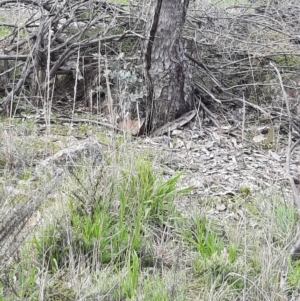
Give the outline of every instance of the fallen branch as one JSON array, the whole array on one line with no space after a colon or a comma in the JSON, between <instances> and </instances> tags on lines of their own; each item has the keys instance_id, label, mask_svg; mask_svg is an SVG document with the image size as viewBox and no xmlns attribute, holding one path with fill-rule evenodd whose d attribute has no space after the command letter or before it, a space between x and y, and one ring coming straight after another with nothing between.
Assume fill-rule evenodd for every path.
<instances>
[{"instance_id":1,"label":"fallen branch","mask_svg":"<svg viewBox=\"0 0 300 301\"><path fill-rule=\"evenodd\" d=\"M107 127L107 128L115 130L123 133L123 130L120 129L115 126L111 125L112 124L102 122L95 120L86 119L78 118L65 118L57 117L59 118L55 118L51 119L54 120L64 122L82 123L90 123L95 124L101 126Z\"/></svg>"},{"instance_id":2,"label":"fallen branch","mask_svg":"<svg viewBox=\"0 0 300 301\"><path fill-rule=\"evenodd\" d=\"M9 60L20 61L26 61L28 57L28 55L0 55L0 60L4 60L5 61Z\"/></svg>"}]
</instances>

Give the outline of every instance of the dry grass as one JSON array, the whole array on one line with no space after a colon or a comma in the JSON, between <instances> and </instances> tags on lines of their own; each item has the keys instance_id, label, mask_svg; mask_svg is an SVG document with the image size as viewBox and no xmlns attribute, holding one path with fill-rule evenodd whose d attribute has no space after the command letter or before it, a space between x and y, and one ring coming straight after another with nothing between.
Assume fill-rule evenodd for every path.
<instances>
[{"instance_id":1,"label":"dry grass","mask_svg":"<svg viewBox=\"0 0 300 301\"><path fill-rule=\"evenodd\" d=\"M159 185L167 180L159 163L159 155L150 148L138 148L136 142L120 135L117 147L108 135L102 134L97 136L105 140L107 145L102 166L79 165L77 170L62 181L43 202L39 209L40 217L34 220L37 226L19 249L10 265L2 270L1 292L3 300L126 300L280 300L284 294L280 287L284 262L296 232L296 216L292 202L278 192L267 189L262 193L245 197L247 201L236 199L235 218L229 218L221 213L215 216L205 215L215 203L213 199L201 200L201 213L193 212L181 214L175 206L179 199L184 203L184 198L167 183L160 198L163 207L154 204ZM38 137L34 140L24 134L26 123L15 123L10 147L2 145L5 149L10 149L23 164L10 169L8 165L2 166L1 190L4 197L1 204L3 210L15 203L22 204L36 189L45 184L40 179L33 182L31 176L34 170L33 157L38 162L38 156L43 157L68 143L57 134L55 143L52 136ZM86 250L79 241L89 241L89 233L75 227L74 217L84 219L83 227L89 221L103 231L102 236L96 236ZM297 276L299 267L292 268L287 283L294 289L300 285ZM95 210L99 215L97 219L89 219ZM31 125L30 135L35 132L35 126ZM100 129L94 128L95 137ZM102 204L98 210L94 204ZM2 126L8 121L2 120ZM99 250L97 242L101 241Z\"/></svg>"},{"instance_id":2,"label":"dry grass","mask_svg":"<svg viewBox=\"0 0 300 301\"><path fill-rule=\"evenodd\" d=\"M25 107L25 119L18 119L16 111L12 110L10 118L0 117L0 205L1 221L0 238L1 247L10 249L7 245L8 237L12 242L20 233L15 231L14 224L8 229L2 226L11 212L17 211L21 215L16 225L27 230L17 245L12 248L13 254L0 271L0 300L158 300L236 301L241 300L283 301L286 293L281 286L285 270L284 265L293 241L298 232L296 213L290 196L270 187L262 187L260 193L251 194L247 192L231 199L232 215L221 212L212 217L209 213L217 201L212 197L204 199L192 198L196 205L181 210L179 204L185 202L190 190L177 182L177 174L167 175L165 168L160 164L162 156L172 156L162 149L158 152L141 139L134 139L125 134L118 134L95 124L54 122L51 93L41 108L32 105ZM95 166L87 162L78 162L77 168L58 182L47 174L35 178L35 168L40 161L72 143L89 135L103 143L103 161L101 166ZM285 289L296 293L300 287L300 265L290 266ZM128 92L126 82L119 82L119 86L115 88L117 99L122 100L122 92ZM76 95L72 97L68 113L72 118L76 117ZM35 202L31 212L22 220L22 208L31 201ZM39 126L35 121L35 117L42 108L45 127ZM104 68L100 60L97 69ZM202 176L195 171L195 177Z\"/></svg>"}]
</instances>

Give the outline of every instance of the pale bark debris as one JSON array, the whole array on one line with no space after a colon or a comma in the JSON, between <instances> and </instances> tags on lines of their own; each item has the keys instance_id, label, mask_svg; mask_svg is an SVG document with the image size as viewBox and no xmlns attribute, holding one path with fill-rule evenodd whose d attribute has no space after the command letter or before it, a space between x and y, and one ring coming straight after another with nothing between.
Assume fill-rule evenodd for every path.
<instances>
[{"instance_id":1,"label":"pale bark debris","mask_svg":"<svg viewBox=\"0 0 300 301\"><path fill-rule=\"evenodd\" d=\"M48 174L53 174L67 172L68 170L76 168L78 166L80 159L83 162L89 161L90 165L96 167L101 165L102 159L102 145L97 141L90 137L84 140L78 142L70 146L59 151L52 156L47 158L41 162L36 166L36 177L43 173Z\"/></svg>"}]
</instances>

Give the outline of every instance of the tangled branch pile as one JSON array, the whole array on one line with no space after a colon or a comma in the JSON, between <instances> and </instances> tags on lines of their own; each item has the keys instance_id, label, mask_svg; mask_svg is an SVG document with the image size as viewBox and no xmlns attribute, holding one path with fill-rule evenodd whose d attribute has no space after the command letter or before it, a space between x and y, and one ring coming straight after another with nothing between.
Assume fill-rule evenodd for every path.
<instances>
[{"instance_id":1,"label":"tangled branch pile","mask_svg":"<svg viewBox=\"0 0 300 301\"><path fill-rule=\"evenodd\" d=\"M1 41L2 55L1 53L2 108L8 109L13 102L19 107L30 107L35 109L40 106L57 108L59 104L66 105L75 102L91 108L96 105L103 112L108 107L107 102L111 102L122 113L132 109L144 98L142 47L144 37L144 26L149 6L147 1L132 1L130 5L118 5L103 1L49 1L44 4L34 1L1 1L0 5L2 9L3 19L12 11L19 16L15 24L2 22L2 35L6 34ZM214 123L218 125L224 121L220 116L212 113L220 109L226 113L226 122L235 123L239 117L235 108L244 105L257 109L275 118L282 115L285 119L283 97L275 69L269 63L273 62L281 72L294 117L295 127L298 133L298 72L300 64L299 53L299 20L300 5L295 1L253 1L226 7L220 3L197 1L191 2L185 29L185 44L186 54L194 68L194 83L200 105ZM114 85L111 96L107 99L111 85Z\"/></svg>"},{"instance_id":2,"label":"tangled branch pile","mask_svg":"<svg viewBox=\"0 0 300 301\"><path fill-rule=\"evenodd\" d=\"M142 15L128 11L119 6L113 5L103 1L95 1L91 2L83 1L60 1L41 4L37 1L4 1L0 4L4 18L12 14L20 15L15 24L7 23L2 23L2 29L8 33L0 42L2 50L0 58L3 62L1 76L3 86L6 90L1 92L6 94L1 106L6 108L17 95L22 95L23 99L27 100L35 106L47 103L52 96L59 90L60 98L64 99L67 95L70 100L74 97L78 99L87 98L91 89L101 85L99 74L103 73L104 53L107 58L112 55L119 55L118 43L138 37L137 29L143 22ZM77 87L74 93L75 83Z\"/></svg>"},{"instance_id":3,"label":"tangled branch pile","mask_svg":"<svg viewBox=\"0 0 300 301\"><path fill-rule=\"evenodd\" d=\"M264 107L264 111L274 118L281 116L285 119L287 118L283 94L276 72L272 64L278 67L283 78L284 85L293 115L293 120L299 136L299 130L296 124L299 124L298 113L300 109L298 101L299 95L299 74L300 61L299 36L300 22L299 18L300 4L296 1L249 1L240 3L226 8L219 5L208 2L200 8L195 3L195 9L191 9L190 17L187 26L187 33L194 33L186 37L190 50L188 55L198 68L194 78L195 86L199 91L202 100L205 104L213 102L226 111L229 122L236 123L239 117L232 105L244 103L258 109L257 105Z\"/></svg>"}]
</instances>

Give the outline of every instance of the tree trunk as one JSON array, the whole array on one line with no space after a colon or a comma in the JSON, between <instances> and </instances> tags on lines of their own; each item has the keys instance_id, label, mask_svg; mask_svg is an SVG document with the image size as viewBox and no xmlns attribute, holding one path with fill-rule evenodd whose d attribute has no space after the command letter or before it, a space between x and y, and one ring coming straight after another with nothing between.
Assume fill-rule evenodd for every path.
<instances>
[{"instance_id":1,"label":"tree trunk","mask_svg":"<svg viewBox=\"0 0 300 301\"><path fill-rule=\"evenodd\" d=\"M191 109L193 102L193 90L190 70L184 54L183 47L181 40L183 27L189 2L189 0L151 0L153 1L146 29L148 38L145 44L144 54L145 64L145 75L147 82L147 111L148 115L147 122L147 126L152 132L168 122L173 120Z\"/></svg>"}]
</instances>

